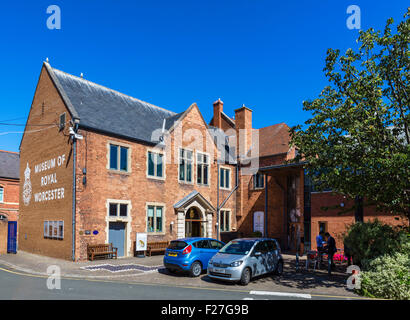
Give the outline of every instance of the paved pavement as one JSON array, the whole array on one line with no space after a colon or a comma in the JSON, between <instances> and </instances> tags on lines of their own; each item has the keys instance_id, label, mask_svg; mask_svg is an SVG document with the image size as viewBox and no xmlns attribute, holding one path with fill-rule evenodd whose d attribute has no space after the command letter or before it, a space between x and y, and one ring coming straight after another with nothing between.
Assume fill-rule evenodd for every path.
<instances>
[{"instance_id":1,"label":"paved pavement","mask_svg":"<svg viewBox=\"0 0 410 320\"><path fill-rule=\"evenodd\" d=\"M343 298L356 299L361 298L346 288L347 275L344 271L345 267L341 266L329 277L326 270L304 270L304 256L300 260L301 269L295 271L295 257L290 255L284 255L285 263L284 274L279 277L272 275L258 277L245 287L235 283L219 282L214 281L204 274L197 278L192 278L183 274L170 274L162 265L163 255L157 255L150 257L140 258L136 257L82 262L74 262L46 257L20 251L16 254L0 255L0 271L21 276L25 274L36 276L47 276L47 267L54 265L59 266L64 281L77 281L75 279L85 279L95 283L99 281L108 281L112 284L114 283L149 287L152 292L158 290L152 288L178 288L182 291L187 290L181 296L187 295L187 299L194 299L195 295L190 295L189 290L194 290L203 292L203 299L206 299L206 290L213 292L212 299L215 299L215 292L235 292L226 296L227 299L237 299L238 292L242 292L246 296L240 295L241 298L253 298L257 297L280 298L284 292L287 298L294 298L301 294L317 298ZM92 296L99 300L98 292L93 292ZM167 289L163 289L163 295L165 300ZM133 299L140 299L141 295L136 294Z\"/></svg>"}]
</instances>

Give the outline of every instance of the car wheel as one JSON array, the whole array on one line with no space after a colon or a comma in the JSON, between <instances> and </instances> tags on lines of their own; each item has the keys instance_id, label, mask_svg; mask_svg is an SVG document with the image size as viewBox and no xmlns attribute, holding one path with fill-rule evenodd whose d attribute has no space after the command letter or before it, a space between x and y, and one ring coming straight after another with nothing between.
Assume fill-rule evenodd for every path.
<instances>
[{"instance_id":1,"label":"car wheel","mask_svg":"<svg viewBox=\"0 0 410 320\"><path fill-rule=\"evenodd\" d=\"M245 286L246 284L247 286L251 279L251 272L249 268L245 268L242 272L241 278L240 280L240 284Z\"/></svg>"},{"instance_id":2,"label":"car wheel","mask_svg":"<svg viewBox=\"0 0 410 320\"><path fill-rule=\"evenodd\" d=\"M275 271L275 274L280 276L281 275L283 274L283 261L279 261Z\"/></svg>"},{"instance_id":3,"label":"car wheel","mask_svg":"<svg viewBox=\"0 0 410 320\"><path fill-rule=\"evenodd\" d=\"M191 277L197 277L201 275L202 271L202 266L200 262L198 261L193 262L190 269L190 273Z\"/></svg>"}]
</instances>

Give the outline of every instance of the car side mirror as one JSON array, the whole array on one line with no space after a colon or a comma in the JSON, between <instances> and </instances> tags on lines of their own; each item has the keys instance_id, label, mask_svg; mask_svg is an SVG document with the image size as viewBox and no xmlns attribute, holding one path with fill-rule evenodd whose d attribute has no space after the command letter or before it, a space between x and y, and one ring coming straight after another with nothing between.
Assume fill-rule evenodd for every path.
<instances>
[{"instance_id":1,"label":"car side mirror","mask_svg":"<svg viewBox=\"0 0 410 320\"><path fill-rule=\"evenodd\" d=\"M254 254L256 257L261 256L261 252L255 252Z\"/></svg>"}]
</instances>

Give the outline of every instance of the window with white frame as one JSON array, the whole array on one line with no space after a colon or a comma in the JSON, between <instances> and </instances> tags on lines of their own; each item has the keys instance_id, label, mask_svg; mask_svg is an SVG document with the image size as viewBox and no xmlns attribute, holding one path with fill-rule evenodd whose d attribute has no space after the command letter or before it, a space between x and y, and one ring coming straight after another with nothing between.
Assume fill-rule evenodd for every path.
<instances>
[{"instance_id":1,"label":"window with white frame","mask_svg":"<svg viewBox=\"0 0 410 320\"><path fill-rule=\"evenodd\" d=\"M253 177L253 183L254 189L259 189L264 188L264 182L265 178L264 174L257 172L259 173L254 174Z\"/></svg>"},{"instance_id":2,"label":"window with white frame","mask_svg":"<svg viewBox=\"0 0 410 320\"><path fill-rule=\"evenodd\" d=\"M180 149L179 160L179 181L191 183L193 179L192 178L192 170L193 156L193 152L189 150L184 149Z\"/></svg>"},{"instance_id":3,"label":"window with white frame","mask_svg":"<svg viewBox=\"0 0 410 320\"><path fill-rule=\"evenodd\" d=\"M147 232L152 233L161 233L163 230L163 224L164 208L163 206L155 205L148 205L147 210Z\"/></svg>"},{"instance_id":4,"label":"window with white frame","mask_svg":"<svg viewBox=\"0 0 410 320\"><path fill-rule=\"evenodd\" d=\"M230 189L230 174L231 170L227 168L220 168L219 177L219 179L220 187L226 189Z\"/></svg>"},{"instance_id":5,"label":"window with white frame","mask_svg":"<svg viewBox=\"0 0 410 320\"><path fill-rule=\"evenodd\" d=\"M208 155L203 153L197 152L197 183L200 184L205 185L209 185L209 157Z\"/></svg>"},{"instance_id":6,"label":"window with white frame","mask_svg":"<svg viewBox=\"0 0 410 320\"><path fill-rule=\"evenodd\" d=\"M220 231L222 232L226 232L230 231L230 210L221 210L220 213Z\"/></svg>"},{"instance_id":7,"label":"window with white frame","mask_svg":"<svg viewBox=\"0 0 410 320\"><path fill-rule=\"evenodd\" d=\"M109 204L109 216L112 217L127 217L128 215L128 204L111 202Z\"/></svg>"},{"instance_id":8,"label":"window with white frame","mask_svg":"<svg viewBox=\"0 0 410 320\"><path fill-rule=\"evenodd\" d=\"M164 171L163 154L155 152L149 151L148 150L147 161L147 174L149 177L162 178L164 177Z\"/></svg>"},{"instance_id":9,"label":"window with white frame","mask_svg":"<svg viewBox=\"0 0 410 320\"><path fill-rule=\"evenodd\" d=\"M44 221L44 238L49 239L60 239L60 240L64 239L64 221Z\"/></svg>"},{"instance_id":10,"label":"window with white frame","mask_svg":"<svg viewBox=\"0 0 410 320\"><path fill-rule=\"evenodd\" d=\"M4 202L4 188L2 187L0 187L0 203Z\"/></svg>"},{"instance_id":11,"label":"window with white frame","mask_svg":"<svg viewBox=\"0 0 410 320\"><path fill-rule=\"evenodd\" d=\"M125 147L113 144L110 144L109 159L109 168L112 170L116 170L120 171L127 172L129 171L128 158L128 153L129 151L127 147Z\"/></svg>"}]
</instances>

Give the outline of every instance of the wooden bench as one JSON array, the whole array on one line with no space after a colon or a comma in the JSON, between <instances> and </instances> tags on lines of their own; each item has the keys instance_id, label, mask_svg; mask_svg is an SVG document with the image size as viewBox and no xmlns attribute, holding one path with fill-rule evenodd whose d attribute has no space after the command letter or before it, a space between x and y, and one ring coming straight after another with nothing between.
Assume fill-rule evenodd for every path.
<instances>
[{"instance_id":1,"label":"wooden bench","mask_svg":"<svg viewBox=\"0 0 410 320\"><path fill-rule=\"evenodd\" d=\"M116 258L117 260L117 248L113 247L112 243L108 244L87 244L87 254L90 260L93 261L95 256L99 256L104 255L104 256L111 255L111 256Z\"/></svg>"},{"instance_id":2,"label":"wooden bench","mask_svg":"<svg viewBox=\"0 0 410 320\"><path fill-rule=\"evenodd\" d=\"M165 251L169 244L169 242L167 241L158 241L154 242L148 242L147 245L147 251L149 256L151 256L152 252L160 252Z\"/></svg>"}]
</instances>

